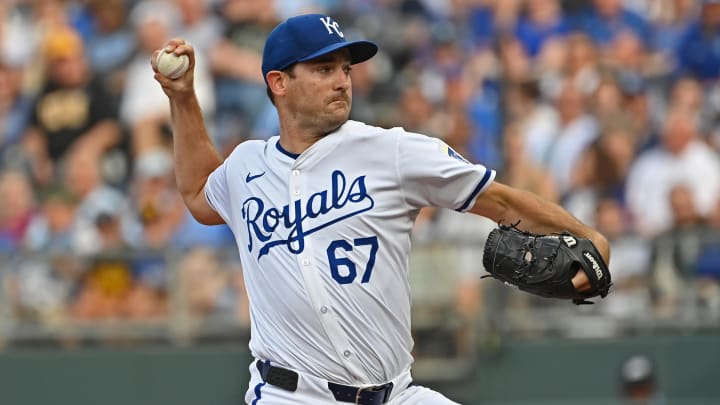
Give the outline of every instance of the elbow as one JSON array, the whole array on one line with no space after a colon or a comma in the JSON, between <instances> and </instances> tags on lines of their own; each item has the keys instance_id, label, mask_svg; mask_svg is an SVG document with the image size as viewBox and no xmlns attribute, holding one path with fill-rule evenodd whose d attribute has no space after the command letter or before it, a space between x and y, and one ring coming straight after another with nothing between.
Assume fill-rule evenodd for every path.
<instances>
[{"instance_id":1,"label":"elbow","mask_svg":"<svg viewBox=\"0 0 720 405\"><path fill-rule=\"evenodd\" d=\"M192 217L199 223L205 225L216 225L225 223L221 216L213 209L205 199L204 193L194 194L196 193L183 193L182 196L185 204Z\"/></svg>"},{"instance_id":2,"label":"elbow","mask_svg":"<svg viewBox=\"0 0 720 405\"><path fill-rule=\"evenodd\" d=\"M495 182L490 185L486 191L479 196L471 212L488 218L498 223L508 223L516 221L509 203L508 193L512 192L512 189L499 183Z\"/></svg>"}]
</instances>

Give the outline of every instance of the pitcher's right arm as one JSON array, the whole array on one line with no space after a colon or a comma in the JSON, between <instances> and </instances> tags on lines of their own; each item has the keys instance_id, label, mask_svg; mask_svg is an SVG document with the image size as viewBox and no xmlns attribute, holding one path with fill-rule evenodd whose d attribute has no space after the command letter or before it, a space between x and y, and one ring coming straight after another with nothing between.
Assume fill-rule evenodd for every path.
<instances>
[{"instance_id":1,"label":"pitcher's right arm","mask_svg":"<svg viewBox=\"0 0 720 405\"><path fill-rule=\"evenodd\" d=\"M152 67L155 73L155 78L161 85L170 102L172 131L173 135L173 157L177 187L193 217L201 223L208 225L225 223L218 213L207 202L204 192L205 185L210 174L222 163L222 159L208 135L204 122L202 112L195 93L193 81L194 77L195 57L193 48L182 39L177 38L169 41L165 48L154 53L151 62ZM189 68L185 74L176 79L169 79L158 72L156 62L157 53L169 51L179 54L186 54L190 60Z\"/></svg>"}]
</instances>

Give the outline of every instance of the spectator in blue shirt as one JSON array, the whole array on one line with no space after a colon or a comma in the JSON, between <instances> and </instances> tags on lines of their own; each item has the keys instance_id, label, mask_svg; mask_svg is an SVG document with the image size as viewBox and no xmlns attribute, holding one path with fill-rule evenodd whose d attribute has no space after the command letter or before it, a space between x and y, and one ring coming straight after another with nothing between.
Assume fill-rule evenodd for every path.
<instances>
[{"instance_id":1,"label":"spectator in blue shirt","mask_svg":"<svg viewBox=\"0 0 720 405\"><path fill-rule=\"evenodd\" d=\"M480 1L469 2L467 10L463 11L463 15L467 15L467 22L472 42L479 48L484 48L493 46L498 35L511 34L514 32L520 12L520 2L507 0L500 1L494 0L482 0Z\"/></svg>"},{"instance_id":2,"label":"spectator in blue shirt","mask_svg":"<svg viewBox=\"0 0 720 405\"><path fill-rule=\"evenodd\" d=\"M720 75L720 0L704 0L699 21L691 27L680 43L677 56L678 74L691 75L702 81L717 79Z\"/></svg>"},{"instance_id":3,"label":"spectator in blue shirt","mask_svg":"<svg viewBox=\"0 0 720 405\"><path fill-rule=\"evenodd\" d=\"M563 14L559 0L535 0L526 3L526 14L520 18L515 30L515 35L525 48L528 54L534 58L541 51L542 47L547 40L554 37L564 36L570 32L570 26Z\"/></svg>"},{"instance_id":4,"label":"spectator in blue shirt","mask_svg":"<svg viewBox=\"0 0 720 405\"><path fill-rule=\"evenodd\" d=\"M630 30L646 44L650 36L649 26L643 17L624 8L622 0L593 0L593 7L584 12L581 12L576 18L577 28L583 31L595 42L602 46L609 45L617 34L626 30Z\"/></svg>"}]
</instances>

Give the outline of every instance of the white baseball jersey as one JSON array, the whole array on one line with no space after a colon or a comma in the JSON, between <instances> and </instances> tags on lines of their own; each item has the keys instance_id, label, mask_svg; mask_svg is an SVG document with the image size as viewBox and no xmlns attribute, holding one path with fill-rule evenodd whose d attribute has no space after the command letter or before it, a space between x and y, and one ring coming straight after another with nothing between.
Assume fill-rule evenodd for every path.
<instances>
[{"instance_id":1,"label":"white baseball jersey","mask_svg":"<svg viewBox=\"0 0 720 405\"><path fill-rule=\"evenodd\" d=\"M399 128L388 130L349 120L336 131L319 140L298 156L282 149L277 136L265 141L245 141L211 174L205 187L207 200L234 232L243 264L246 287L250 302L251 324L250 348L254 356L334 382L351 385L380 384L410 370L412 342L410 323L410 293L407 272L413 222L421 206L439 206L463 211L473 205L477 197L494 179L495 171L469 163L438 139L407 132Z\"/></svg>"}]
</instances>

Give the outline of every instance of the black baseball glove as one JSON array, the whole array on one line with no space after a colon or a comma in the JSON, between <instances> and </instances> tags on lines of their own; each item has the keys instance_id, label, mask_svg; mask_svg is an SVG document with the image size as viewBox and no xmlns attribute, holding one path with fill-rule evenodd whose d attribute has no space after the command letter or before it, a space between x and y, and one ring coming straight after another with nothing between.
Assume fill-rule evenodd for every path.
<instances>
[{"instance_id":1,"label":"black baseball glove","mask_svg":"<svg viewBox=\"0 0 720 405\"><path fill-rule=\"evenodd\" d=\"M569 233L543 235L535 234L518 229L515 225L501 225L489 233L484 250L483 265L490 274L483 277L493 277L526 292L548 298L570 299L576 304L592 304L587 299L599 295L604 298L608 294L611 283L611 276L606 263L592 242L588 239L577 237ZM579 269L583 269L590 281L591 289L581 292L576 290L571 281Z\"/></svg>"}]
</instances>

